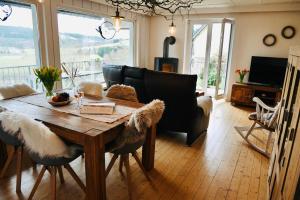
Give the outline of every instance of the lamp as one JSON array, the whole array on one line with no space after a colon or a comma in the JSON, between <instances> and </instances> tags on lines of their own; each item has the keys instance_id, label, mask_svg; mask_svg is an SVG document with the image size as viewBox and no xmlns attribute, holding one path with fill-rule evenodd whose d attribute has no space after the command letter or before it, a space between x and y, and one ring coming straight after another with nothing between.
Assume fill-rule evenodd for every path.
<instances>
[{"instance_id":1,"label":"lamp","mask_svg":"<svg viewBox=\"0 0 300 200\"><path fill-rule=\"evenodd\" d=\"M172 22L170 26L169 27L169 32L171 36L175 36L176 31L176 27L173 21L173 15L172 18Z\"/></svg>"},{"instance_id":2,"label":"lamp","mask_svg":"<svg viewBox=\"0 0 300 200\"><path fill-rule=\"evenodd\" d=\"M128 10L132 11L141 12L151 15L160 15L165 16L169 13L173 15L177 12L181 13L185 10L189 12L193 5L199 5L204 1L202 0L104 0L108 3L114 6L116 6Z\"/></svg>"},{"instance_id":3,"label":"lamp","mask_svg":"<svg viewBox=\"0 0 300 200\"><path fill-rule=\"evenodd\" d=\"M121 22L124 18L122 15L121 17L118 9L118 5L117 7L116 14L115 16L112 16L114 27L117 32L119 32L119 31L121 28Z\"/></svg>"}]
</instances>

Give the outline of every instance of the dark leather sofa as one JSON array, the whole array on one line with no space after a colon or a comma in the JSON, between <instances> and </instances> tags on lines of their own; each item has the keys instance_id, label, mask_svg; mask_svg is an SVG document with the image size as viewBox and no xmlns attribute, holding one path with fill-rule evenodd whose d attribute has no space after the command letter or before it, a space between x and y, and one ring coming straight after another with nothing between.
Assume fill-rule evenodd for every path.
<instances>
[{"instance_id":1,"label":"dark leather sofa","mask_svg":"<svg viewBox=\"0 0 300 200\"><path fill-rule=\"evenodd\" d=\"M187 133L187 137L186 144L190 146L201 134L206 132L209 120L209 116L205 116L202 109L197 106L196 87L197 75L188 75L153 71L143 68L123 66L108 65L103 67L103 72L107 87L116 84L123 84L131 86L135 88L140 102L147 103L155 99L160 99L165 102L166 108L163 116L158 126L161 129L172 131L183 132Z\"/></svg>"}]
</instances>

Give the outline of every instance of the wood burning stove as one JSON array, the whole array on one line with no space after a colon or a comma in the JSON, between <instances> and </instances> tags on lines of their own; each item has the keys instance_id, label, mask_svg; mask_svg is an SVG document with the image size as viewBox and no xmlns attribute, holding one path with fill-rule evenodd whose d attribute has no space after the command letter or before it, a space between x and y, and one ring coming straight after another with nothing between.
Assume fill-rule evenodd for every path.
<instances>
[{"instance_id":1,"label":"wood burning stove","mask_svg":"<svg viewBox=\"0 0 300 200\"><path fill-rule=\"evenodd\" d=\"M173 72L177 73L178 71L178 58L170 58L169 55L169 45L171 45L175 44L176 40L174 36L169 36L171 37L166 37L164 41L163 52L163 57L155 57L154 64L154 68L156 71Z\"/></svg>"}]
</instances>

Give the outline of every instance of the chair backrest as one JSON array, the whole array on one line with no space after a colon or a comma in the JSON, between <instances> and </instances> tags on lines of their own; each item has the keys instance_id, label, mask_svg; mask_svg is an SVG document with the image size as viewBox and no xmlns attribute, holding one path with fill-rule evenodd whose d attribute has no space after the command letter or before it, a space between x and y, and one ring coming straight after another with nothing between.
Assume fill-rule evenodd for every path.
<instances>
[{"instance_id":1,"label":"chair backrest","mask_svg":"<svg viewBox=\"0 0 300 200\"><path fill-rule=\"evenodd\" d=\"M112 98L124 100L135 102L138 102L137 94L134 88L130 86L117 84L110 87L107 92L107 97Z\"/></svg>"},{"instance_id":2,"label":"chair backrest","mask_svg":"<svg viewBox=\"0 0 300 200\"><path fill-rule=\"evenodd\" d=\"M40 122L34 120L25 115L9 111L5 111L0 113L0 122L4 131L10 135L17 136L20 141L28 148L30 152L38 154L41 157L69 157L70 154L69 149L65 143L54 133L50 129Z\"/></svg>"},{"instance_id":3,"label":"chair backrest","mask_svg":"<svg viewBox=\"0 0 300 200\"><path fill-rule=\"evenodd\" d=\"M79 90L83 92L84 92L85 95L90 96L98 97L102 97L102 92L103 88L101 84L96 82L81 82L79 86Z\"/></svg>"},{"instance_id":4,"label":"chair backrest","mask_svg":"<svg viewBox=\"0 0 300 200\"><path fill-rule=\"evenodd\" d=\"M116 151L118 149L125 147L125 149L136 149L143 145L147 131L147 129L151 127L152 125L157 124L162 117L165 107L164 102L160 100L153 100L153 101L139 109L134 112L130 118L130 119L126 126L122 132L118 137L114 143L109 149L112 151Z\"/></svg>"},{"instance_id":5,"label":"chair backrest","mask_svg":"<svg viewBox=\"0 0 300 200\"><path fill-rule=\"evenodd\" d=\"M13 133L10 133L3 128L2 123L0 120L0 140L6 144L14 146L18 146L22 145L21 139L20 141L17 136L18 135L14 135ZM6 109L1 107L0 108L0 116L1 114L1 113L6 111Z\"/></svg>"},{"instance_id":6,"label":"chair backrest","mask_svg":"<svg viewBox=\"0 0 300 200\"><path fill-rule=\"evenodd\" d=\"M16 84L16 85L4 87L0 87L0 99L8 99L16 97L24 96L32 94L36 92L36 91L32 89L32 88L25 84Z\"/></svg>"},{"instance_id":7,"label":"chair backrest","mask_svg":"<svg viewBox=\"0 0 300 200\"><path fill-rule=\"evenodd\" d=\"M130 118L128 125L130 127L136 128L139 133L145 134L147 130L147 128L151 127L153 125L158 123L162 117L163 113L165 109L165 105L163 101L159 100L156 99L135 111Z\"/></svg>"},{"instance_id":8,"label":"chair backrest","mask_svg":"<svg viewBox=\"0 0 300 200\"><path fill-rule=\"evenodd\" d=\"M280 106L281 102L280 102L274 107L269 107L258 98L254 96L253 101L256 102L256 117L258 121L259 121L266 126L270 128L273 128L277 119Z\"/></svg>"}]
</instances>

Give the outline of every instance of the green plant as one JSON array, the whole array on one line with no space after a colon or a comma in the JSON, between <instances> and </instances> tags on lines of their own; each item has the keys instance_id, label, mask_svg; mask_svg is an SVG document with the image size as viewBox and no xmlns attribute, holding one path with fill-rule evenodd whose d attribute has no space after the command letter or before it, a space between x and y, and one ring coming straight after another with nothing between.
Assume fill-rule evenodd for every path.
<instances>
[{"instance_id":1,"label":"green plant","mask_svg":"<svg viewBox=\"0 0 300 200\"><path fill-rule=\"evenodd\" d=\"M49 66L47 66L39 68L33 70L36 77L36 84L40 83L39 82L43 83L44 86L46 90L46 96L52 96L53 94L53 90L54 84L55 82L60 80L60 76L62 72L61 70L55 67Z\"/></svg>"},{"instance_id":2,"label":"green plant","mask_svg":"<svg viewBox=\"0 0 300 200\"><path fill-rule=\"evenodd\" d=\"M216 84L216 75L217 77L216 63L213 61L209 63L208 74L208 86L215 86Z\"/></svg>"}]
</instances>

